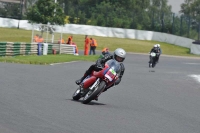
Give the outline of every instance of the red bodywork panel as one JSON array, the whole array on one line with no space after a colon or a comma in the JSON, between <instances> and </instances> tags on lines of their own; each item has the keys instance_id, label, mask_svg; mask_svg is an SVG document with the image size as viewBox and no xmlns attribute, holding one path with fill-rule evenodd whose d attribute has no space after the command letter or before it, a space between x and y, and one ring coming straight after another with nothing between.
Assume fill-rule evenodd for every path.
<instances>
[{"instance_id":1,"label":"red bodywork panel","mask_svg":"<svg viewBox=\"0 0 200 133\"><path fill-rule=\"evenodd\" d=\"M81 86L85 89L89 88L96 80L97 78L101 78L103 81L105 79L104 75L104 71L110 67L108 66L105 64L104 70L103 68L102 70L98 72L94 71L92 72L91 77L90 77L83 82L83 86ZM114 82L109 82L108 86L112 84Z\"/></svg>"}]
</instances>

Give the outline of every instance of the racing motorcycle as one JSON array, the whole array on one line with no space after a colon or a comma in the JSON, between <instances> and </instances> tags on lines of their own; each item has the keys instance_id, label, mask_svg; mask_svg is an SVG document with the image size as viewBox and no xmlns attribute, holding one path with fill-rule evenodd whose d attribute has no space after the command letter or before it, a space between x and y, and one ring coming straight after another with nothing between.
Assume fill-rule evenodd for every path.
<instances>
[{"instance_id":1,"label":"racing motorcycle","mask_svg":"<svg viewBox=\"0 0 200 133\"><path fill-rule=\"evenodd\" d=\"M158 53L152 52L151 51L150 55L149 68L154 68L157 62L156 63L156 58Z\"/></svg>"},{"instance_id":2,"label":"racing motorcycle","mask_svg":"<svg viewBox=\"0 0 200 133\"><path fill-rule=\"evenodd\" d=\"M105 64L105 66L102 66L101 70L97 72L95 71L93 71L91 75L87 76L79 86L77 90L74 92L73 97L72 95L73 100L78 100L81 98L83 98L82 104L87 104L99 96L104 90L105 89L114 84L117 79L118 79L120 72L120 66L119 62L118 62L113 59L110 60L108 60Z\"/></svg>"}]
</instances>

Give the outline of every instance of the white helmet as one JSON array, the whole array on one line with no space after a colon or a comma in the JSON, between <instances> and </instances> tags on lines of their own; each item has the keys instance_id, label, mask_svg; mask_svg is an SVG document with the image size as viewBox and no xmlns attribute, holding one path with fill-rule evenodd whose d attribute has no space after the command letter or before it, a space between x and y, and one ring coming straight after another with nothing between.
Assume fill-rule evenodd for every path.
<instances>
[{"instance_id":1,"label":"white helmet","mask_svg":"<svg viewBox=\"0 0 200 133\"><path fill-rule=\"evenodd\" d=\"M158 47L156 43L154 46L154 48L157 48Z\"/></svg>"},{"instance_id":2,"label":"white helmet","mask_svg":"<svg viewBox=\"0 0 200 133\"><path fill-rule=\"evenodd\" d=\"M123 62L125 60L126 54L125 50L121 48L117 48L114 52L113 56L115 60L119 62Z\"/></svg>"},{"instance_id":3,"label":"white helmet","mask_svg":"<svg viewBox=\"0 0 200 133\"><path fill-rule=\"evenodd\" d=\"M157 47L160 47L160 44L157 44Z\"/></svg>"}]
</instances>

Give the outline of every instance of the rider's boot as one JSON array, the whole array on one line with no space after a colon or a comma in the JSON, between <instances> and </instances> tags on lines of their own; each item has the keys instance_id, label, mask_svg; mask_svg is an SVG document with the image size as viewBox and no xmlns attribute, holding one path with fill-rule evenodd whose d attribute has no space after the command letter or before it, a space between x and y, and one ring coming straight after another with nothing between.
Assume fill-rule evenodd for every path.
<instances>
[{"instance_id":1,"label":"rider's boot","mask_svg":"<svg viewBox=\"0 0 200 133\"><path fill-rule=\"evenodd\" d=\"M98 95L94 100L98 101Z\"/></svg>"},{"instance_id":2,"label":"rider's boot","mask_svg":"<svg viewBox=\"0 0 200 133\"><path fill-rule=\"evenodd\" d=\"M88 75L85 73L83 77L78 80L77 80L74 82L78 85L80 85L80 84Z\"/></svg>"}]
</instances>

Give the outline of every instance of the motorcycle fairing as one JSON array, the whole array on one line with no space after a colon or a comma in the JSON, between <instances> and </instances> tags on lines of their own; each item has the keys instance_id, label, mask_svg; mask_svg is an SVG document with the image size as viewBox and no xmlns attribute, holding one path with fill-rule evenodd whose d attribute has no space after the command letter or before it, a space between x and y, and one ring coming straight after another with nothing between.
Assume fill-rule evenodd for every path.
<instances>
[{"instance_id":1,"label":"motorcycle fairing","mask_svg":"<svg viewBox=\"0 0 200 133\"><path fill-rule=\"evenodd\" d=\"M109 80L106 76L104 79L104 75L109 72L111 68L110 67L108 64L105 64L105 66L102 70L97 72L95 71L93 71L91 75L89 76L91 77L89 77L83 81L82 86L84 89L88 89L96 80L98 78L105 80L108 84L107 85L109 86L113 84L116 79L116 74L115 77L111 80ZM113 64L112 60L111 59L110 63Z\"/></svg>"},{"instance_id":2,"label":"motorcycle fairing","mask_svg":"<svg viewBox=\"0 0 200 133\"><path fill-rule=\"evenodd\" d=\"M83 87L85 89L89 88L95 81L97 78L103 78L105 74L109 69L109 66L107 65L105 65L104 69L98 72L94 71L92 73L89 78L85 79L83 82L82 88Z\"/></svg>"}]
</instances>

